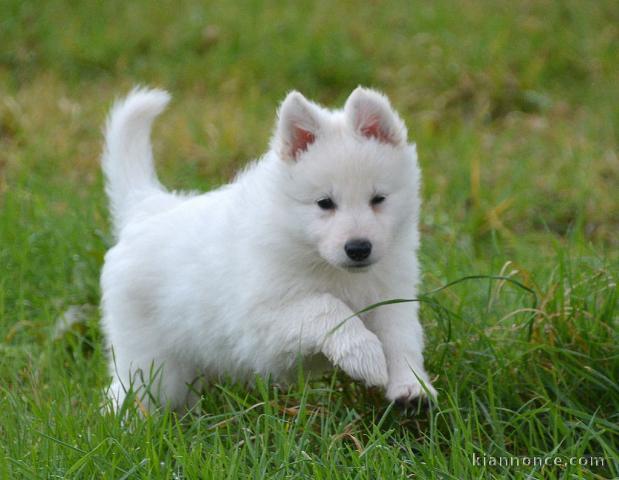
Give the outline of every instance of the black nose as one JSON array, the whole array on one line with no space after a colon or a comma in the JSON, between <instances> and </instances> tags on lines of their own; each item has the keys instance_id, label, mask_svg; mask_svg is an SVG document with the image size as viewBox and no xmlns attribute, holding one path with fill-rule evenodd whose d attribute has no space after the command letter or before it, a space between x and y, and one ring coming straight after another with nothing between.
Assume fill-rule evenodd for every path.
<instances>
[{"instance_id":1,"label":"black nose","mask_svg":"<svg viewBox=\"0 0 619 480\"><path fill-rule=\"evenodd\" d=\"M349 258L355 261L360 261L364 260L370 256L372 248L371 242L365 239L355 239L347 242L344 247L346 253Z\"/></svg>"}]
</instances>

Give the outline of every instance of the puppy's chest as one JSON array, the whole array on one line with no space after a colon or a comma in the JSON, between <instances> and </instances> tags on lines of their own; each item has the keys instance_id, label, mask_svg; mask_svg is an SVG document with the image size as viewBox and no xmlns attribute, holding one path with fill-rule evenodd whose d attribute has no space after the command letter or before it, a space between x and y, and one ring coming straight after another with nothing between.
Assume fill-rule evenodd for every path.
<instances>
[{"instance_id":1,"label":"puppy's chest","mask_svg":"<svg viewBox=\"0 0 619 480\"><path fill-rule=\"evenodd\" d=\"M336 284L330 293L341 300L355 312L362 310L376 303L387 299L385 295L377 285L373 285L362 282L349 284Z\"/></svg>"}]
</instances>

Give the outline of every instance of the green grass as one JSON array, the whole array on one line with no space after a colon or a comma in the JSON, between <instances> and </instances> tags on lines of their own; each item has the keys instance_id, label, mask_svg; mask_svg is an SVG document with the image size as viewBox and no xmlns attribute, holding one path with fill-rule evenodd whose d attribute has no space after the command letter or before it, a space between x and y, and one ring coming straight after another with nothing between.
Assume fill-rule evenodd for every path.
<instances>
[{"instance_id":1,"label":"green grass","mask_svg":"<svg viewBox=\"0 0 619 480\"><path fill-rule=\"evenodd\" d=\"M194 0L151 2L89 2L2 0L0 4L0 449L0 478L606 478L619 477L619 328L616 281L619 274L619 82L619 9L614 1L432 2L201 2ZM417 142L424 175L422 229L423 291L430 292L454 280L473 275L505 276L534 291L536 298L513 282L473 278L423 297L422 318L427 334L427 365L441 396L428 414L401 413L384 403L380 392L365 389L339 376L282 390L262 381L254 391L226 383L212 387L203 399L202 412L179 418L167 411L144 418L128 410L125 421L100 412L107 375L97 308L86 309L86 320L58 337L53 335L56 319L72 305L98 305L98 273L111 240L99 168L100 130L109 103L136 83L167 87L175 100L156 127L155 146L163 181L172 187L210 189L226 181L239 166L265 151L278 101L292 88L330 106L340 105L356 84L366 84L385 91L407 122L411 138ZM604 457L603 466L479 466L472 457Z\"/></svg>"}]
</instances>

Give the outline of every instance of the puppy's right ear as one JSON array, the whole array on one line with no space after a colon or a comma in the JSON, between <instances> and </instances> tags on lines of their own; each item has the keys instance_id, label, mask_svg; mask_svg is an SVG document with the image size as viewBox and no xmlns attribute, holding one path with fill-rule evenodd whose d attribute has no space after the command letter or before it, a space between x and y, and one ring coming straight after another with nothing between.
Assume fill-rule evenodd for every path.
<instances>
[{"instance_id":1,"label":"puppy's right ear","mask_svg":"<svg viewBox=\"0 0 619 480\"><path fill-rule=\"evenodd\" d=\"M374 140L397 147L406 146L407 138L407 132L404 123L393 109L385 96L376 91L358 86L352 93L347 100L344 108L355 132L365 138Z\"/></svg>"},{"instance_id":2,"label":"puppy's right ear","mask_svg":"<svg viewBox=\"0 0 619 480\"><path fill-rule=\"evenodd\" d=\"M320 112L318 107L314 104L306 99L303 95L296 91L292 91L287 96L281 105L278 112L278 122L271 146L274 151L278 153L281 159L292 162L296 161L314 142L319 132L319 120Z\"/></svg>"}]
</instances>

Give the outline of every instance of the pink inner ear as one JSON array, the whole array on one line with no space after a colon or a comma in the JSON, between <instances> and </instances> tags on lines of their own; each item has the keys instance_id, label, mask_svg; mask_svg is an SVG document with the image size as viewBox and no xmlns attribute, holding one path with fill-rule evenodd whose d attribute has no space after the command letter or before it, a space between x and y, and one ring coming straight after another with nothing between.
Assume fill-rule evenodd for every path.
<instances>
[{"instance_id":1,"label":"pink inner ear","mask_svg":"<svg viewBox=\"0 0 619 480\"><path fill-rule=\"evenodd\" d=\"M385 130L381 128L380 121L379 119L374 118L369 120L366 124L361 126L360 129L362 135L368 138L374 138L381 142L386 143L391 143L391 139L389 135Z\"/></svg>"},{"instance_id":2,"label":"pink inner ear","mask_svg":"<svg viewBox=\"0 0 619 480\"><path fill-rule=\"evenodd\" d=\"M295 158L301 153L307 150L307 149L315 140L315 136L312 132L296 127L294 129L292 147L292 156Z\"/></svg>"}]
</instances>

